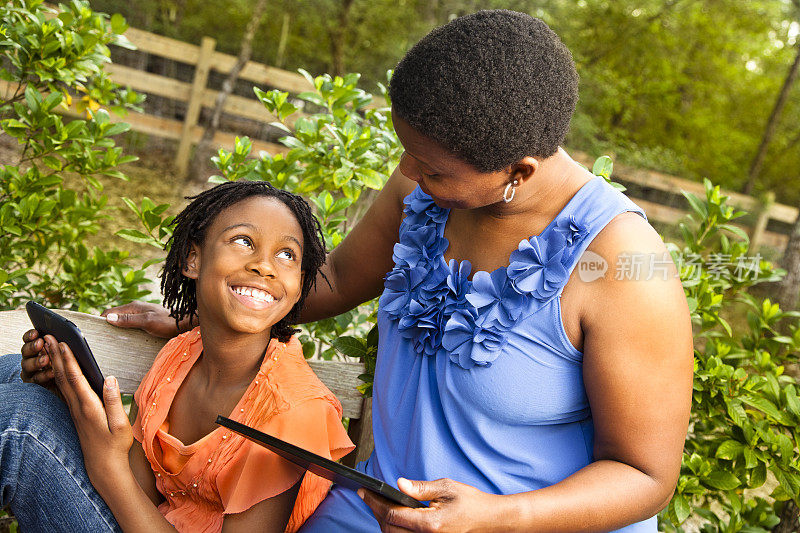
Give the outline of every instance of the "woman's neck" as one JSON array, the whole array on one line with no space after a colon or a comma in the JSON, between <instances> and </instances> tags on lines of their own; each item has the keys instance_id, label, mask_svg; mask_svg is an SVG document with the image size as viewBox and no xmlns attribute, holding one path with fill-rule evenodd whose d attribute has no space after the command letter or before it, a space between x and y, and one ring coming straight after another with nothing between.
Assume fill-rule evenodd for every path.
<instances>
[{"instance_id":1,"label":"woman's neck","mask_svg":"<svg viewBox=\"0 0 800 533\"><path fill-rule=\"evenodd\" d=\"M494 219L512 219L520 217L528 218L533 214L544 218L551 219L561 210L563 206L582 185L592 178L592 174L572 159L563 149L559 148L557 153L541 162L538 169L528 181L518 188L513 201L508 203L501 201L479 209L478 216Z\"/></svg>"},{"instance_id":2,"label":"woman's neck","mask_svg":"<svg viewBox=\"0 0 800 533\"><path fill-rule=\"evenodd\" d=\"M203 346L203 352L197 363L197 369L204 385L210 388L223 387L237 387L246 386L253 380L261 365L266 351L270 342L270 329L256 334L232 332L228 329L207 324L200 320L200 327Z\"/></svg>"}]
</instances>

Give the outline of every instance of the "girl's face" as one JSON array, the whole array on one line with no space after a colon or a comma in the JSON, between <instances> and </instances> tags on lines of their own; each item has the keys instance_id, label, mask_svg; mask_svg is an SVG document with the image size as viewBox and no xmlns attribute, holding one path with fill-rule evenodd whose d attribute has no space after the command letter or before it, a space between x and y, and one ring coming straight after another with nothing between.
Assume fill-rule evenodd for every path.
<instances>
[{"instance_id":1,"label":"girl's face","mask_svg":"<svg viewBox=\"0 0 800 533\"><path fill-rule=\"evenodd\" d=\"M435 141L419 133L400 117L393 114L394 128L405 151L401 157L398 167L404 176L418 183L423 192L431 196L437 205L444 208L471 209L500 202L505 188L512 179L508 169L495 172L484 173L458 158Z\"/></svg>"},{"instance_id":2,"label":"girl's face","mask_svg":"<svg viewBox=\"0 0 800 533\"><path fill-rule=\"evenodd\" d=\"M289 313L300 298L303 278L302 270L303 232L292 211L280 201L272 197L254 196L230 206L217 215L206 231L202 246L192 245L184 272L187 277L195 279L198 311L202 323L220 325L236 332L247 333L268 332L272 326Z\"/></svg>"}]
</instances>

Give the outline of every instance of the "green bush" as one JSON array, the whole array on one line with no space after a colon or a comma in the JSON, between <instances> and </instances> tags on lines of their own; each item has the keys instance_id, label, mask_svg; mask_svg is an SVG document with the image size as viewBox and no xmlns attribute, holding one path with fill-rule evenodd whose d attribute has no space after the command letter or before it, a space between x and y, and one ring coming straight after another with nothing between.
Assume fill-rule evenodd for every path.
<instances>
[{"instance_id":1,"label":"green bush","mask_svg":"<svg viewBox=\"0 0 800 533\"><path fill-rule=\"evenodd\" d=\"M679 270L695 326L695 362L692 413L677 490L669 506L661 515L661 527L667 531L683 531L680 526L688 516L695 514L705 519L702 532L767 532L779 522L777 510L788 499L800 504L800 460L796 451L800 443L800 405L795 378L783 374L785 363L797 361L800 333L797 323L800 313L782 311L768 299L760 300L744 291L760 282L779 280L784 273L751 252L746 234L729 222L745 214L732 209L718 187L705 180L705 200L684 192L693 210L689 222L679 224L686 243L682 246L668 245ZM746 327L735 333L725 317L735 316L746 308ZM770 472L776 486L767 492L764 487Z\"/></svg>"},{"instance_id":2,"label":"green bush","mask_svg":"<svg viewBox=\"0 0 800 533\"><path fill-rule=\"evenodd\" d=\"M108 217L101 179L127 179L116 167L136 158L124 155L112 138L127 131L128 124L112 122L106 107L118 113L141 103L141 96L113 85L102 69L109 60L108 44L130 46L121 34L127 27L123 18L94 13L85 0L74 0L55 9L44 5L41 0L15 0L0 4L0 82L5 88L0 99L0 127L5 134L17 140L21 150L18 162L0 164L0 309L14 309L27 299L36 299L55 307L94 311L144 296L145 272L126 266L127 253L116 249L87 248L86 239L99 231L101 219ZM73 189L65 187L64 178L78 185ZM70 112L85 118L65 119Z\"/></svg>"},{"instance_id":3,"label":"green bush","mask_svg":"<svg viewBox=\"0 0 800 533\"><path fill-rule=\"evenodd\" d=\"M767 531L777 523L776 509L787 499L798 501L800 478L798 457L800 410L795 379L783 374L783 363L796 360L800 338L795 312L782 312L768 300L761 301L747 294L745 289L761 282L778 280L781 274L766 261L751 258L746 234L730 222L744 214L731 208L717 187L706 181L706 199L686 194L695 214L679 226L685 241L684 245L667 244L680 273L695 327L695 371L692 413L680 478L672 501L659 518L662 531L682 531L681 526L691 514L704 521L703 532ZM269 110L278 116L287 135L280 140L290 151L248 160L252 145L248 139L237 139L234 151L220 150L213 160L222 173L211 181L244 179L267 180L280 187L306 194L316 208L331 246L337 245L348 231L351 211L362 187L381 188L402 150L392 129L388 109L366 109L371 97L356 88L357 75L340 78L322 76L312 80L317 92L300 94L294 104L285 92L255 92ZM371 395L377 339L373 304L309 326L302 338L307 356L334 357L334 350L366 362L362 393ZM148 233L128 230L128 237L160 246L168 235L166 207L147 200L140 207L133 205ZM286 119L296 112L300 101L321 107L323 111L296 120L294 132L286 126ZM735 313L737 305L747 307L747 329L736 335L725 317ZM602 157L594 164L593 172L610 180L612 170L611 158ZM776 484L767 497L743 491L763 486L770 471ZM788 334L781 334L776 326L780 320L789 320Z\"/></svg>"}]
</instances>

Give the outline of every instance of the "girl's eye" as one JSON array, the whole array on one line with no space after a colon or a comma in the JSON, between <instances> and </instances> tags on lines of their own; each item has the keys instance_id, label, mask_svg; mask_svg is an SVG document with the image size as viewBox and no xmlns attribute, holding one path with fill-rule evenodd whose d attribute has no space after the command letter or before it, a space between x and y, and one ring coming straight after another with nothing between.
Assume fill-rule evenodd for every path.
<instances>
[{"instance_id":1,"label":"girl's eye","mask_svg":"<svg viewBox=\"0 0 800 533\"><path fill-rule=\"evenodd\" d=\"M245 246L251 248L253 247L252 241L248 237L244 236L236 236L231 242Z\"/></svg>"},{"instance_id":2,"label":"girl's eye","mask_svg":"<svg viewBox=\"0 0 800 533\"><path fill-rule=\"evenodd\" d=\"M290 260L294 260L296 256L294 252L290 250L284 250L278 253L278 255Z\"/></svg>"}]
</instances>

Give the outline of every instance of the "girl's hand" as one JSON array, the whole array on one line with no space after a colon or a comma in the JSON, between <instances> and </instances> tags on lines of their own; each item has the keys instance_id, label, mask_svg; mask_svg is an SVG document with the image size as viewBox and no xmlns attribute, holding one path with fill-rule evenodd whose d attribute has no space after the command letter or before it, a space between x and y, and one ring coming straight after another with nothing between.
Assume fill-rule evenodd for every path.
<instances>
[{"instance_id":1,"label":"girl's hand","mask_svg":"<svg viewBox=\"0 0 800 533\"><path fill-rule=\"evenodd\" d=\"M30 383L36 383L54 391L56 390L53 380L53 371L51 366L50 357L46 350L46 344L39 336L38 331L34 329L26 332L23 336L23 345L21 349L22 360L21 361L21 377L23 382Z\"/></svg>"},{"instance_id":2,"label":"girl's hand","mask_svg":"<svg viewBox=\"0 0 800 533\"><path fill-rule=\"evenodd\" d=\"M358 494L372 509L380 525L383 532L417 531L428 532L451 532L509 530L513 521L502 522L504 500L502 496L488 494L468 485L448 479L441 479L433 481L413 481L402 478L398 480L398 489L419 501L430 501L430 507L415 509L395 504L372 492L364 489L359 489Z\"/></svg>"},{"instance_id":3,"label":"girl's hand","mask_svg":"<svg viewBox=\"0 0 800 533\"><path fill-rule=\"evenodd\" d=\"M160 305L136 301L124 305L105 310L101 315L107 319L108 323L121 328L134 328L143 330L154 336L164 338L171 338L182 332L187 331L193 327L188 319L181 320L180 331L176 325L175 319L169 316L169 312Z\"/></svg>"},{"instance_id":4,"label":"girl's hand","mask_svg":"<svg viewBox=\"0 0 800 533\"><path fill-rule=\"evenodd\" d=\"M117 381L114 377L106 377L103 392L105 405L90 387L69 347L64 343L58 343L54 337L47 335L44 340L51 359L55 382L69 409L77 431L83 452L86 469L92 483L100 491L104 485L112 484L115 475L129 470L128 452L133 442L133 436L131 427L123 407Z\"/></svg>"}]
</instances>

